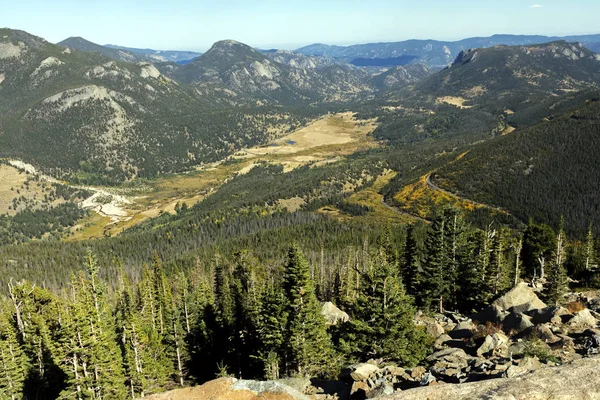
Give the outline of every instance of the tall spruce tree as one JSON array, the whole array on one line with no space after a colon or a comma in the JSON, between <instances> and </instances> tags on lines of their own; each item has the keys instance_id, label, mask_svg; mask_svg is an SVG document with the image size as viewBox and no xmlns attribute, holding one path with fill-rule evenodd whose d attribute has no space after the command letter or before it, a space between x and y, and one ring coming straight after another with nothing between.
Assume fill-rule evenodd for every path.
<instances>
[{"instance_id":1,"label":"tall spruce tree","mask_svg":"<svg viewBox=\"0 0 600 400\"><path fill-rule=\"evenodd\" d=\"M287 308L286 299L279 282L269 284L263 294L260 304L260 316L258 324L258 330L260 342L258 357L263 363L264 377L267 379L279 379L282 366L282 361L285 361L286 351L285 341L287 324Z\"/></svg>"},{"instance_id":2,"label":"tall spruce tree","mask_svg":"<svg viewBox=\"0 0 600 400\"><path fill-rule=\"evenodd\" d=\"M422 305L423 298L422 293L423 287L424 273L423 266L425 262L425 240L421 237L420 232L426 228L422 225L411 224L408 229L406 238L405 253L404 257L405 263L403 270L403 279L407 292L415 298L417 305Z\"/></svg>"},{"instance_id":3,"label":"tall spruce tree","mask_svg":"<svg viewBox=\"0 0 600 400\"><path fill-rule=\"evenodd\" d=\"M18 340L17 333L13 325L9 323L7 316L3 313L0 313L0 398L13 400L22 399L24 390L25 381L29 367L29 360Z\"/></svg>"},{"instance_id":4,"label":"tall spruce tree","mask_svg":"<svg viewBox=\"0 0 600 400\"><path fill-rule=\"evenodd\" d=\"M329 369L332 353L331 341L327 332L324 318L321 314L321 307L315 295L314 284L310 276L310 271L308 262L297 245L293 245L289 250L284 272L283 286L286 299L288 316L286 332L286 360L288 372L302 376L322 375Z\"/></svg>"},{"instance_id":5,"label":"tall spruce tree","mask_svg":"<svg viewBox=\"0 0 600 400\"><path fill-rule=\"evenodd\" d=\"M385 253L385 249L381 248L373 259L372 266L363 276L359 297L352 310L352 318L347 327L342 340L342 347L359 361L366 361L372 358L380 358L396 361L404 365L414 366L425 357L429 343L426 334L415 326L413 321L415 310L412 298L406 294L401 277L396 268L391 264Z\"/></svg>"}]
</instances>

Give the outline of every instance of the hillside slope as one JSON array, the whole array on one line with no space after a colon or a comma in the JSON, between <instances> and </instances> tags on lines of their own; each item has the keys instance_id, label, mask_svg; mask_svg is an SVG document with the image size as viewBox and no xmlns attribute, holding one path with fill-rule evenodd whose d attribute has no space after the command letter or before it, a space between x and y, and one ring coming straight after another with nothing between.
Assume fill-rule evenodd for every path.
<instances>
[{"instance_id":1,"label":"hillside slope","mask_svg":"<svg viewBox=\"0 0 600 400\"><path fill-rule=\"evenodd\" d=\"M60 46L66 47L72 50L78 50L84 52L95 52L117 61L130 62L136 62L147 61L147 57L143 55L133 53L124 49L109 48L97 44L80 37L70 37L56 44Z\"/></svg>"},{"instance_id":2,"label":"hillside slope","mask_svg":"<svg viewBox=\"0 0 600 400\"><path fill-rule=\"evenodd\" d=\"M193 85L201 92L210 91L215 85L224 87L238 97L250 99L260 103L274 103L288 105L318 101L323 102L342 101L359 98L366 99L374 92L373 88L362 80L362 75L348 68L340 68L337 73L338 79L332 79L312 66L315 64L305 60L295 67L289 57L280 56L272 59L247 45L231 40L216 42L206 53L184 66L169 65L161 67L162 71L180 83ZM332 67L325 64L324 68ZM276 59L286 64L279 63Z\"/></svg>"},{"instance_id":3,"label":"hillside slope","mask_svg":"<svg viewBox=\"0 0 600 400\"><path fill-rule=\"evenodd\" d=\"M501 46L484 49L477 49L461 52L452 65L446 69L409 87L388 94L390 100L410 99L415 102L446 103L462 108L482 108L497 115L505 115L509 123L514 124L537 122L546 115L541 116L543 108L548 109L558 98L584 90L597 89L600 84L600 55L594 53L577 44L562 42L553 42L540 45L511 47Z\"/></svg>"},{"instance_id":4,"label":"hillside slope","mask_svg":"<svg viewBox=\"0 0 600 400\"><path fill-rule=\"evenodd\" d=\"M21 31L2 29L0 33L0 157L19 158L57 176L78 181L104 183L136 176L152 176L159 172L178 171L200 163L219 160L236 149L263 142L270 133L293 128L296 120L283 110L252 110L241 108L233 110L229 106L240 104L231 93L215 90L208 94L178 84L148 63L118 63L100 54L66 49Z\"/></svg>"},{"instance_id":5,"label":"hillside slope","mask_svg":"<svg viewBox=\"0 0 600 400\"><path fill-rule=\"evenodd\" d=\"M600 225L600 199L597 194L600 190L600 169L596 160L600 145L600 95L595 100L585 104L575 111L566 113L534 126L498 138L476 147L458 161L441 168L433 177L436 184L443 188L478 201L506 208L525 221L531 216L534 220L557 224L563 215L567 229L584 236L590 222L595 226Z\"/></svg>"}]
</instances>

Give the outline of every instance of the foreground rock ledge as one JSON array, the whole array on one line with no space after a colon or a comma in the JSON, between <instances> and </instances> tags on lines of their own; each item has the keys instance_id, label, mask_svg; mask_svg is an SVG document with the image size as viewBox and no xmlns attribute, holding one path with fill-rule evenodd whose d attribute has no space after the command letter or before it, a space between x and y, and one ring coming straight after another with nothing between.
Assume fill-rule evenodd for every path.
<instances>
[{"instance_id":1,"label":"foreground rock ledge","mask_svg":"<svg viewBox=\"0 0 600 400\"><path fill-rule=\"evenodd\" d=\"M593 400L600 399L600 357L593 357L576 360L558 367L544 368L529 374L513 378L493 379L484 381L460 384L441 384L413 389L377 398L383 400L445 400L458 399L467 400L472 399L501 400Z\"/></svg>"}]
</instances>

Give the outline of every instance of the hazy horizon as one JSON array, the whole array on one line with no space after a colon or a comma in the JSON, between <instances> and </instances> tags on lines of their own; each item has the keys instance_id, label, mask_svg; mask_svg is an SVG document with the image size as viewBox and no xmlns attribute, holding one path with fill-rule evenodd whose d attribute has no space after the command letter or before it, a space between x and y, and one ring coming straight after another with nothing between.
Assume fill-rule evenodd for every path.
<instances>
[{"instance_id":1,"label":"hazy horizon","mask_svg":"<svg viewBox=\"0 0 600 400\"><path fill-rule=\"evenodd\" d=\"M50 2L39 0L15 3L0 0L0 25L23 30L42 37L51 42L58 42L72 36L79 36L101 45L111 44L130 47L172 50L206 51L214 42L225 39L234 39L259 48L276 48L293 49L315 43L342 45L379 42L393 42L414 39L431 39L445 41L454 41L469 37L485 37L497 34L560 36L594 34L598 32L597 17L600 13L600 1L578 0L567 3L555 0L548 0L537 4L533 1L510 0L497 4L485 4L472 0L451 4L438 0L417 3L404 1L378 0L366 3L353 0L303 1L292 0L284 3L271 0L253 1L231 0L217 4L184 0L174 0L168 3L156 0L149 0L142 5L129 1L88 1L62 0Z\"/></svg>"}]
</instances>

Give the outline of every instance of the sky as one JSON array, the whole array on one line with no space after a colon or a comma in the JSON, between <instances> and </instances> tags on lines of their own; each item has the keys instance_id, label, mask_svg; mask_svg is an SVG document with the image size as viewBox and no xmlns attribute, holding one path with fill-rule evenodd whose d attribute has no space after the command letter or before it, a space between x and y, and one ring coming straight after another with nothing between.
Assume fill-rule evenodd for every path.
<instances>
[{"instance_id":1,"label":"sky","mask_svg":"<svg viewBox=\"0 0 600 400\"><path fill-rule=\"evenodd\" d=\"M116 44L131 47L162 49L205 51L217 40L234 39L259 48L282 48L293 49L312 43L346 45L350 44L418 39L456 40L468 37L498 34L514 34L569 35L600 33L600 0L362 0L161 0L0 0L0 27L24 30L55 43L71 36L80 36L99 44Z\"/></svg>"}]
</instances>

